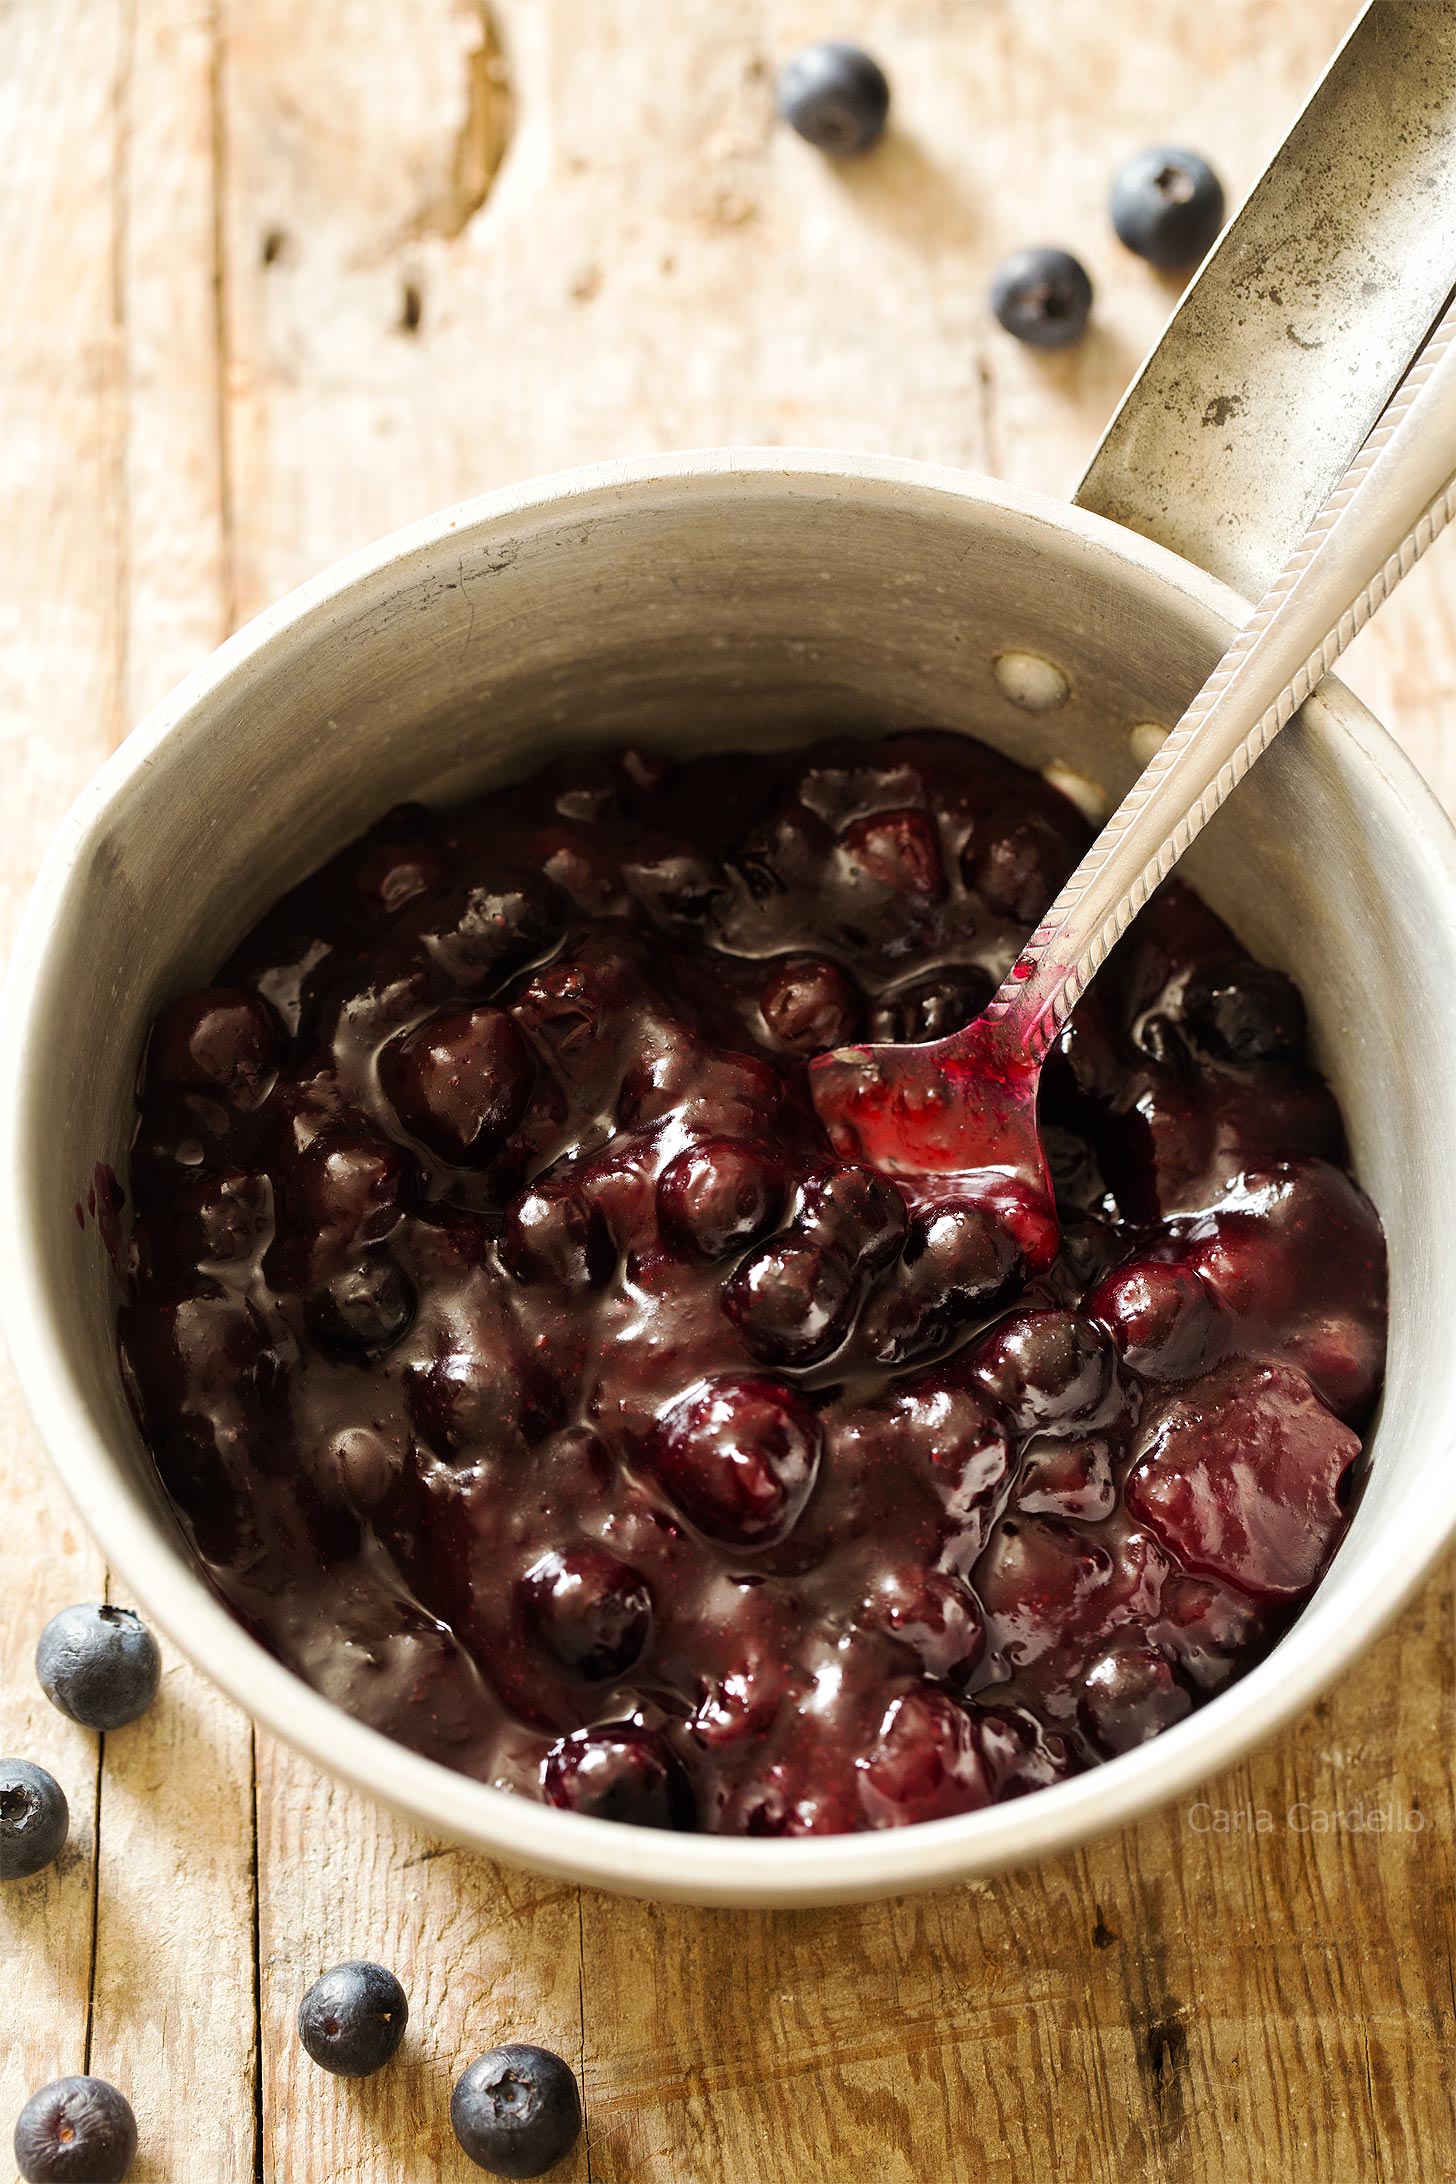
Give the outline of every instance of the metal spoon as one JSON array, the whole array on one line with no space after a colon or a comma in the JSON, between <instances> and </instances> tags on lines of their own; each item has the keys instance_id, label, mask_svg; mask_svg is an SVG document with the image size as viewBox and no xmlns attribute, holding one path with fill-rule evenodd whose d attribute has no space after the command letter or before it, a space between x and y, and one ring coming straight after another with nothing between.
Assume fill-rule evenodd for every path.
<instances>
[{"instance_id":1,"label":"metal spoon","mask_svg":"<svg viewBox=\"0 0 1456 2184\"><path fill-rule=\"evenodd\" d=\"M952 1194L972 1177L1017 1179L1050 1207L1051 1189L1036 1113L1041 1065L1081 994L1127 926L1220 805L1449 520L1456 506L1456 304L1450 304L1395 392L1369 437L1279 575L1062 889L984 1013L964 1030L925 1046L851 1046L818 1057L809 1073L814 1104L837 1150L902 1179L930 1199ZM1055 1250L1055 1223L1039 1224L1038 1260Z\"/></svg>"}]
</instances>

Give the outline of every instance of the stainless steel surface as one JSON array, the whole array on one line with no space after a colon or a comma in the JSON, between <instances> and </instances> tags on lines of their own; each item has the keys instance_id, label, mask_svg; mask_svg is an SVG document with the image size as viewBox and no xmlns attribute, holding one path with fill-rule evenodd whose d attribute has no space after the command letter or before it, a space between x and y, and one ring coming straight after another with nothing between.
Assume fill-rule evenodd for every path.
<instances>
[{"instance_id":1,"label":"stainless steel surface","mask_svg":"<svg viewBox=\"0 0 1456 2184\"><path fill-rule=\"evenodd\" d=\"M1209 258L1118 410L1077 492L1076 501L1167 545L1254 600L1263 593L1373 424L1406 364L1456 288L1456 0L1372 0L1273 161Z\"/></svg>"},{"instance_id":2,"label":"stainless steel surface","mask_svg":"<svg viewBox=\"0 0 1456 2184\"><path fill-rule=\"evenodd\" d=\"M1004 1029L1033 1062L1040 1062L1113 945L1223 802L1451 518L1456 470L1456 312L1452 308L1395 392L1371 435L1232 644L1066 883L985 1015ZM914 1050L886 1049L884 1066L914 1072Z\"/></svg>"}]
</instances>

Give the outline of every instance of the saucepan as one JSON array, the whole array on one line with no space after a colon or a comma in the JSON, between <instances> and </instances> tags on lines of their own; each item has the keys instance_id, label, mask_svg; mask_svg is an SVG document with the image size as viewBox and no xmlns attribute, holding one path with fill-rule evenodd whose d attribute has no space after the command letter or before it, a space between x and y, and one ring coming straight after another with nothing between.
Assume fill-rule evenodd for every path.
<instances>
[{"instance_id":1,"label":"saucepan","mask_svg":"<svg viewBox=\"0 0 1456 2184\"><path fill-rule=\"evenodd\" d=\"M447 1771L349 1718L273 1659L218 1603L188 1554L123 1399L114 1346L115 1278L102 1232L75 1220L100 1165L124 1173L143 1029L164 997L206 977L268 904L398 799L457 799L573 747L637 739L686 751L932 722L966 730L1063 779L1094 809L1122 795L1364 433L1456 279L1456 13L1444 5L1375 0L1142 371L1072 506L924 463L781 451L714 452L581 470L476 500L407 529L308 585L243 629L140 726L71 812L46 862L14 954L0 1079L4 1318L19 1378L60 1475L120 1576L176 1644L259 1721L338 1775L468 1846L602 1886L694 1901L770 1905L866 1898L966 1877L1067 1848L1180 1794L1245 1753L1347 1666L1416 1586L1456 1526L1456 836L1388 735L1331 679L1196 844L1188 875L1253 950L1293 972L1306 993L1318 1057L1343 1102L1356 1166L1387 1226L1393 1289L1389 1376L1362 1499L1325 1582L1269 1659L1189 1719L1129 1755L1008 1806L881 1834L781 1843L656 1834L543 1808Z\"/></svg>"}]
</instances>

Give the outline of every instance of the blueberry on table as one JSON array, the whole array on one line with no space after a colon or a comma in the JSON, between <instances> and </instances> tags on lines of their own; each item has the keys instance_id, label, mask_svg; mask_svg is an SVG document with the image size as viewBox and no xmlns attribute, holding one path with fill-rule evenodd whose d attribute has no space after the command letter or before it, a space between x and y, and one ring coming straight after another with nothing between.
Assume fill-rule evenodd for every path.
<instances>
[{"instance_id":1,"label":"blueberry on table","mask_svg":"<svg viewBox=\"0 0 1456 2184\"><path fill-rule=\"evenodd\" d=\"M782 67L775 87L779 114L807 141L828 154L844 158L865 152L876 142L885 127L890 101L889 83L879 65L866 52L844 41L828 41L803 48Z\"/></svg>"},{"instance_id":2,"label":"blueberry on table","mask_svg":"<svg viewBox=\"0 0 1456 2184\"><path fill-rule=\"evenodd\" d=\"M60 1786L44 1768L22 1759L0 1758L0 1882L27 1878L56 1860L66 1841L69 1827L68 1803Z\"/></svg>"},{"instance_id":3,"label":"blueberry on table","mask_svg":"<svg viewBox=\"0 0 1456 2184\"><path fill-rule=\"evenodd\" d=\"M134 1720L152 1704L158 1690L161 1667L159 1651L149 1629L133 1611L105 1604L81 1603L57 1612L44 1627L36 1651L36 1672L47 1697L64 1715L93 1730L114 1730Z\"/></svg>"},{"instance_id":4,"label":"blueberry on table","mask_svg":"<svg viewBox=\"0 0 1456 2184\"><path fill-rule=\"evenodd\" d=\"M357 2079L371 2075L392 2059L402 2040L409 2016L408 2000L397 1978L383 1966L364 1960L349 1960L321 1974L303 1997L297 2018L300 2041L313 2062L335 2075Z\"/></svg>"},{"instance_id":5,"label":"blueberry on table","mask_svg":"<svg viewBox=\"0 0 1456 2184\"><path fill-rule=\"evenodd\" d=\"M1114 179L1110 203L1112 224L1123 245L1161 270L1179 270L1197 263L1208 253L1224 222L1225 199L1220 179L1202 156L1184 149L1153 146L1126 160Z\"/></svg>"},{"instance_id":6,"label":"blueberry on table","mask_svg":"<svg viewBox=\"0 0 1456 2184\"><path fill-rule=\"evenodd\" d=\"M1088 324L1093 296L1091 281L1078 259L1061 248L1039 246L1020 249L1006 259L993 276L989 292L992 311L1004 330L1029 346L1050 350L1069 346L1081 338Z\"/></svg>"},{"instance_id":7,"label":"blueberry on table","mask_svg":"<svg viewBox=\"0 0 1456 2184\"><path fill-rule=\"evenodd\" d=\"M575 2144L581 2128L581 2107L575 2074L559 2056L534 2045L512 2043L491 2050L474 2060L458 2081L451 2099L451 2121L460 2145L473 2162L494 2175L512 2179L537 2177L563 2158Z\"/></svg>"},{"instance_id":8,"label":"blueberry on table","mask_svg":"<svg viewBox=\"0 0 1456 2184\"><path fill-rule=\"evenodd\" d=\"M13 2143L15 2160L24 2184L122 2184L137 2151L137 2128L131 2105L114 2086L96 2076L69 2076L42 2087L24 2106L16 2123Z\"/></svg>"}]
</instances>

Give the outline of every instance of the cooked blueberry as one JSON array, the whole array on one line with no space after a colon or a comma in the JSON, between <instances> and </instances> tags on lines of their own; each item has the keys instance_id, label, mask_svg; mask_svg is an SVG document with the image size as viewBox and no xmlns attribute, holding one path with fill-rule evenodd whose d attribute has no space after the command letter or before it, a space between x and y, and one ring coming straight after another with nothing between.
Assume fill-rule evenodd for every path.
<instances>
[{"instance_id":1,"label":"cooked blueberry","mask_svg":"<svg viewBox=\"0 0 1456 2184\"><path fill-rule=\"evenodd\" d=\"M821 1437L817 1416L789 1386L759 1375L721 1376L690 1389L663 1413L655 1438L654 1465L660 1479L677 1504L709 1537L740 1546L764 1546L782 1539L793 1527L812 1490L819 1464Z\"/></svg>"},{"instance_id":2,"label":"cooked blueberry","mask_svg":"<svg viewBox=\"0 0 1456 2184\"><path fill-rule=\"evenodd\" d=\"M526 1572L523 1587L533 1621L549 1650L561 1664L593 1682L623 1675L642 1656L652 1623L652 1593L644 1576L606 1548L591 1544L545 1554Z\"/></svg>"},{"instance_id":3,"label":"cooked blueberry","mask_svg":"<svg viewBox=\"0 0 1456 2184\"><path fill-rule=\"evenodd\" d=\"M503 1260L518 1280L548 1282L570 1291L600 1288L611 1275L618 1255L602 1211L579 1185L565 1178L536 1184L518 1196L507 1209L502 1244Z\"/></svg>"},{"instance_id":4,"label":"cooked blueberry","mask_svg":"<svg viewBox=\"0 0 1456 2184\"><path fill-rule=\"evenodd\" d=\"M797 1053L811 1055L852 1041L862 1029L862 1004L851 979L836 965L819 957L794 957L771 972L762 989L759 1004L766 1025L774 1037Z\"/></svg>"},{"instance_id":5,"label":"cooked blueberry","mask_svg":"<svg viewBox=\"0 0 1456 2184\"><path fill-rule=\"evenodd\" d=\"M378 1507L397 1479L401 1470L402 1450L392 1445L377 1431L362 1425L343 1428L328 1445L325 1461L325 1476L332 1472L332 1480L347 1502L362 1514L370 1514Z\"/></svg>"},{"instance_id":6,"label":"cooked blueberry","mask_svg":"<svg viewBox=\"0 0 1456 2184\"><path fill-rule=\"evenodd\" d=\"M890 88L883 71L870 55L846 41L827 41L802 48L780 69L776 90L778 112L795 131L818 149L837 157L857 155L869 149L883 133L889 110Z\"/></svg>"},{"instance_id":7,"label":"cooked blueberry","mask_svg":"<svg viewBox=\"0 0 1456 2184\"><path fill-rule=\"evenodd\" d=\"M259 1095L272 1071L278 1042L269 1010L257 996L236 988L213 988L183 996L163 1010L153 1026L146 1057L147 1081L151 1087L180 1092L200 1092L250 1105Z\"/></svg>"},{"instance_id":8,"label":"cooked blueberry","mask_svg":"<svg viewBox=\"0 0 1456 2184\"><path fill-rule=\"evenodd\" d=\"M59 1611L43 1628L36 1650L36 1672L47 1697L63 1714L93 1730L114 1730L134 1720L150 1706L157 1694L161 1670L159 1650L148 1628L131 1609L88 1602Z\"/></svg>"},{"instance_id":9,"label":"cooked blueberry","mask_svg":"<svg viewBox=\"0 0 1456 2184\"><path fill-rule=\"evenodd\" d=\"M839 838L851 875L865 878L879 886L912 898L933 899L944 893L945 881L937 829L932 818L923 811L910 809L881 812L856 820L846 827Z\"/></svg>"},{"instance_id":10,"label":"cooked blueberry","mask_svg":"<svg viewBox=\"0 0 1456 2184\"><path fill-rule=\"evenodd\" d=\"M165 1262L168 1268L233 1266L253 1256L266 1242L271 1230L272 1195L267 1177L236 1167L183 1178L178 1185L174 1217L169 1226Z\"/></svg>"},{"instance_id":11,"label":"cooked blueberry","mask_svg":"<svg viewBox=\"0 0 1456 2184\"><path fill-rule=\"evenodd\" d=\"M1102 1406L1112 1380L1112 1359L1106 1338L1081 1315L1051 1309L1021 1312L1000 1326L977 1353L974 1374L981 1385L1028 1427L1088 1418Z\"/></svg>"},{"instance_id":12,"label":"cooked blueberry","mask_svg":"<svg viewBox=\"0 0 1456 2184\"><path fill-rule=\"evenodd\" d=\"M842 1163L811 1176L803 1186L797 1224L802 1234L854 1266L878 1270L892 1260L905 1241L910 1221L904 1199L895 1185L875 1170L855 1163Z\"/></svg>"},{"instance_id":13,"label":"cooked blueberry","mask_svg":"<svg viewBox=\"0 0 1456 2184\"><path fill-rule=\"evenodd\" d=\"M932 1684L912 1687L892 1701L883 1718L876 1744L858 1761L861 1795L871 1826L898 1826L978 1809L991 1801L992 1788L975 1719L955 1699Z\"/></svg>"},{"instance_id":14,"label":"cooked blueberry","mask_svg":"<svg viewBox=\"0 0 1456 2184\"><path fill-rule=\"evenodd\" d=\"M1132 1749L1191 1712L1192 1697L1179 1681L1168 1661L1150 1645L1129 1632L1091 1662L1082 1677L1077 1710L1082 1727L1101 1752L1113 1755Z\"/></svg>"},{"instance_id":15,"label":"cooked blueberry","mask_svg":"<svg viewBox=\"0 0 1456 2184\"><path fill-rule=\"evenodd\" d=\"M1306 1022L1302 997L1291 979L1278 969L1246 961L1217 971L1195 974L1184 988L1182 1018L1197 1042L1211 1055L1241 1064L1250 1064L1297 1055L1304 1045Z\"/></svg>"},{"instance_id":16,"label":"cooked blueberry","mask_svg":"<svg viewBox=\"0 0 1456 2184\"><path fill-rule=\"evenodd\" d=\"M365 1960L349 1960L322 1974L305 1993L298 2012L298 2033L303 2047L314 2062L337 2077L362 2078L374 2074L393 2058L403 2038L409 2015L408 2000L398 1979L382 1965Z\"/></svg>"},{"instance_id":17,"label":"cooked blueberry","mask_svg":"<svg viewBox=\"0 0 1456 2184\"><path fill-rule=\"evenodd\" d=\"M53 1862L64 1848L69 1828L69 1806L59 1783L42 1767L18 1758L0 1758L0 1882L27 1878Z\"/></svg>"},{"instance_id":18,"label":"cooked blueberry","mask_svg":"<svg viewBox=\"0 0 1456 2184\"><path fill-rule=\"evenodd\" d=\"M312 1300L309 1314L313 1332L323 1347L344 1355L376 1358L402 1338L413 1321L416 1299L408 1278L387 1251L377 1249L366 1254L330 1281Z\"/></svg>"},{"instance_id":19,"label":"cooked blueberry","mask_svg":"<svg viewBox=\"0 0 1456 2184\"><path fill-rule=\"evenodd\" d=\"M581 2107L575 2074L560 2057L537 2046L511 2043L479 2056L458 2079L451 2100L451 2122L460 2145L475 2165L505 2179L536 2178L563 2158L576 2143L581 2129Z\"/></svg>"},{"instance_id":20,"label":"cooked blueberry","mask_svg":"<svg viewBox=\"0 0 1456 2184\"><path fill-rule=\"evenodd\" d=\"M529 1047L512 1018L500 1009L484 1006L439 1014L388 1047L380 1062L383 1082L404 1127L446 1161L466 1163L482 1160L494 1153L522 1119L530 1098L535 1073Z\"/></svg>"},{"instance_id":21,"label":"cooked blueberry","mask_svg":"<svg viewBox=\"0 0 1456 2184\"><path fill-rule=\"evenodd\" d=\"M700 1259L712 1261L750 1243L774 1225L783 1210L787 1194L783 1166L769 1151L740 1140L712 1138L688 1148L666 1166L657 1184L658 1215L665 1239Z\"/></svg>"},{"instance_id":22,"label":"cooked blueberry","mask_svg":"<svg viewBox=\"0 0 1456 2184\"><path fill-rule=\"evenodd\" d=\"M962 872L967 886L977 892L989 908L1026 926L1034 925L1048 908L1076 862L1076 851L1066 835L1045 818L1034 815L995 820L974 831L962 854Z\"/></svg>"},{"instance_id":23,"label":"cooked blueberry","mask_svg":"<svg viewBox=\"0 0 1456 2184\"><path fill-rule=\"evenodd\" d=\"M122 2184L137 2152L137 2126L130 2104L111 2083L94 2076L69 2076L46 2085L28 2099L15 2125L14 2154L24 2184Z\"/></svg>"},{"instance_id":24,"label":"cooked blueberry","mask_svg":"<svg viewBox=\"0 0 1456 2184\"><path fill-rule=\"evenodd\" d=\"M1225 202L1223 188L1213 169L1199 154L1179 148L1155 147L1136 153L1121 166L1113 182L1110 207L1113 226L1124 246L1162 270L1179 270L1195 264L1207 254L1223 225Z\"/></svg>"},{"instance_id":25,"label":"cooked blueberry","mask_svg":"<svg viewBox=\"0 0 1456 2184\"><path fill-rule=\"evenodd\" d=\"M333 1702L427 1756L580 1814L778 1838L903 1823L1021 1794L1125 1747L1266 1654L1315 1585L1347 1526L1385 1351L1385 1256L1377 1215L1345 1172L1338 1106L1306 1055L1299 999L1176 880L1155 893L1047 1057L1040 1110L1054 1194L995 1171L916 1176L916 1116L891 1178L828 1143L809 1093L812 1057L863 1038L940 1038L980 1010L1089 837L1075 803L993 749L922 728L880 737L840 733L806 751L711 751L664 770L597 747L450 812L394 812L279 905L204 991L163 1012L144 1089L126 1202L136 1211L118 1327L124 1378L162 1482L214 1590Z\"/></svg>"},{"instance_id":26,"label":"cooked blueberry","mask_svg":"<svg viewBox=\"0 0 1456 2184\"><path fill-rule=\"evenodd\" d=\"M553 1744L542 1763L542 1787L546 1801L555 1807L593 1817L666 1830L688 1830L694 1825L693 1797L683 1768L662 1738L654 1731L629 1721L576 1732Z\"/></svg>"},{"instance_id":27,"label":"cooked blueberry","mask_svg":"<svg viewBox=\"0 0 1456 2184\"><path fill-rule=\"evenodd\" d=\"M1182 1264L1141 1259L1111 1272L1092 1292L1084 1304L1088 1316L1108 1326L1128 1368L1158 1380L1196 1377L1213 1363L1225 1339L1223 1319L1216 1300L1193 1268Z\"/></svg>"},{"instance_id":28,"label":"cooked blueberry","mask_svg":"<svg viewBox=\"0 0 1456 2184\"><path fill-rule=\"evenodd\" d=\"M991 308L1000 325L1026 345L1046 350L1060 349L1078 341L1086 330L1094 295L1089 277L1078 260L1061 248L1039 246L1018 250L1004 261L993 277L990 290Z\"/></svg>"},{"instance_id":29,"label":"cooked blueberry","mask_svg":"<svg viewBox=\"0 0 1456 2184\"><path fill-rule=\"evenodd\" d=\"M385 1238L398 1220L407 1184L408 1166L401 1149L381 1138L361 1131L339 1128L321 1132L300 1156L288 1186L289 1209L311 1234L325 1239L336 1249L344 1250Z\"/></svg>"},{"instance_id":30,"label":"cooked blueberry","mask_svg":"<svg viewBox=\"0 0 1456 2184\"><path fill-rule=\"evenodd\" d=\"M864 1610L865 1621L913 1653L925 1674L938 1680L961 1683L975 1667L984 1648L984 1624L979 1604L969 1586L952 1572L914 1566L886 1571L870 1591Z\"/></svg>"},{"instance_id":31,"label":"cooked blueberry","mask_svg":"<svg viewBox=\"0 0 1456 2184\"><path fill-rule=\"evenodd\" d=\"M722 1306L754 1353L767 1361L803 1365L828 1354L844 1336L853 1294L853 1277L842 1258L811 1243L786 1242L765 1245L742 1263L723 1290Z\"/></svg>"}]
</instances>

